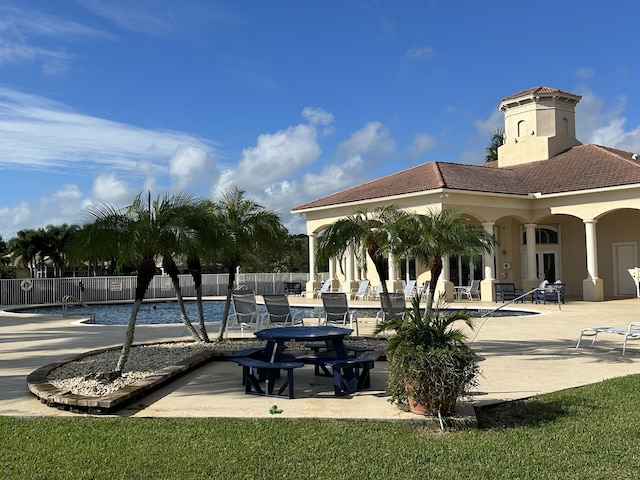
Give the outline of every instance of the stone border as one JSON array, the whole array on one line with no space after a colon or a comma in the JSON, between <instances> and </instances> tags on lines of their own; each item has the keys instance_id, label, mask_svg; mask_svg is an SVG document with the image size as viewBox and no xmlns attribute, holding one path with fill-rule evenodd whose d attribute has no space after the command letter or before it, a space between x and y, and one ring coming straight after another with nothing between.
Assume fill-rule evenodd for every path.
<instances>
[{"instance_id":1,"label":"stone border","mask_svg":"<svg viewBox=\"0 0 640 480\"><path fill-rule=\"evenodd\" d=\"M76 356L63 359L49 364L39 368L27 376L27 384L29 391L39 398L41 402L49 406L78 413L99 414L109 414L124 407L154 390L191 371L217 358L227 358L218 352L212 351L206 351L198 353L179 362L174 365L163 368L153 375L139 379L124 387L110 394L98 397L79 395L58 388L49 383L48 376L51 371L66 363L107 351L120 350L121 346L102 349L92 350Z\"/></svg>"}]
</instances>

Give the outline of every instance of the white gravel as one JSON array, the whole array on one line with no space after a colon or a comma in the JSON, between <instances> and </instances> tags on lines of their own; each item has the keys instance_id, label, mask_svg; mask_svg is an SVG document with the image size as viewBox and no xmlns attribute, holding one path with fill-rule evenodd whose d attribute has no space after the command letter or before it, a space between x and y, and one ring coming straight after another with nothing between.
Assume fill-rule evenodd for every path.
<instances>
[{"instance_id":1,"label":"white gravel","mask_svg":"<svg viewBox=\"0 0 640 480\"><path fill-rule=\"evenodd\" d=\"M134 345L131 350L124 371L121 376L114 379L109 378L117 364L121 349L112 350L89 356L63 364L50 372L47 378L50 384L61 390L74 394L93 397L100 397L114 392L123 387L132 383L138 379L153 375L163 368L174 365L181 361L205 350L212 350L222 353L228 353L247 348L263 346L264 342L256 340L232 340L234 341L213 342L209 344L190 342L161 343L149 345ZM349 339L349 344L367 345L377 350L384 350L386 346L386 340L358 338L360 339Z\"/></svg>"}]
</instances>

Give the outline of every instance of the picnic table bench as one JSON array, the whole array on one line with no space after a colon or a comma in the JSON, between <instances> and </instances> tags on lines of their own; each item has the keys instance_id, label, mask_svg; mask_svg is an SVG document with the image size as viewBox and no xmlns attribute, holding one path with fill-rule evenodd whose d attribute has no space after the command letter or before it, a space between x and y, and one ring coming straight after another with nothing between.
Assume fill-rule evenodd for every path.
<instances>
[{"instance_id":1,"label":"picnic table bench","mask_svg":"<svg viewBox=\"0 0 640 480\"><path fill-rule=\"evenodd\" d=\"M250 393L269 396L281 396L286 388L288 398L294 398L293 369L304 367L304 363L300 361L283 361L271 362L245 356L230 359L243 367L243 384L245 387L245 393ZM280 376L280 370L286 370L287 373L286 377L275 394L274 393L276 381ZM264 376L265 385L264 390L259 383L263 381Z\"/></svg>"},{"instance_id":2,"label":"picnic table bench","mask_svg":"<svg viewBox=\"0 0 640 480\"><path fill-rule=\"evenodd\" d=\"M370 388L370 370L374 368L375 362L382 354L378 351L368 350L361 353L357 357L353 358L330 360L325 362L326 366L331 368L333 372L334 382L334 392L336 396L342 396L350 394L360 390Z\"/></svg>"}]
</instances>

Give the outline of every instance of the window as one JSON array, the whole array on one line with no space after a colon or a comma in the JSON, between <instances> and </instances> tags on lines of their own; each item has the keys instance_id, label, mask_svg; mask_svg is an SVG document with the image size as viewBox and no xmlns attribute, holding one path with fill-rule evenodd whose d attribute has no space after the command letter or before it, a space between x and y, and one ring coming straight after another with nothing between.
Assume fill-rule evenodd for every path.
<instances>
[{"instance_id":1,"label":"window","mask_svg":"<svg viewBox=\"0 0 640 480\"><path fill-rule=\"evenodd\" d=\"M556 226L538 226L535 231L536 245L546 244L559 244L559 228ZM522 244L525 245L527 244L526 237L526 232L523 227L522 236Z\"/></svg>"}]
</instances>

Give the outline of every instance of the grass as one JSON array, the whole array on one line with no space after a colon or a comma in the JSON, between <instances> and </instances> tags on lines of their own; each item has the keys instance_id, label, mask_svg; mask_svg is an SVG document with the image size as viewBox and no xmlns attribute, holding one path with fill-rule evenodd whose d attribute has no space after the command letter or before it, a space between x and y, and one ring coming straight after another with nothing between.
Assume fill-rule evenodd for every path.
<instances>
[{"instance_id":1,"label":"grass","mask_svg":"<svg viewBox=\"0 0 640 480\"><path fill-rule=\"evenodd\" d=\"M351 421L290 420L279 418L253 420L219 419L67 418L22 418L0 417L0 467L3 479L183 479L388 479L448 479L463 478L486 479L614 479L637 478L640 474L640 458L637 454L640 437L640 411L637 407L640 388L640 375L633 375L579 388L541 396L529 401L483 409L479 414L480 428L441 433L417 424Z\"/></svg>"}]
</instances>

